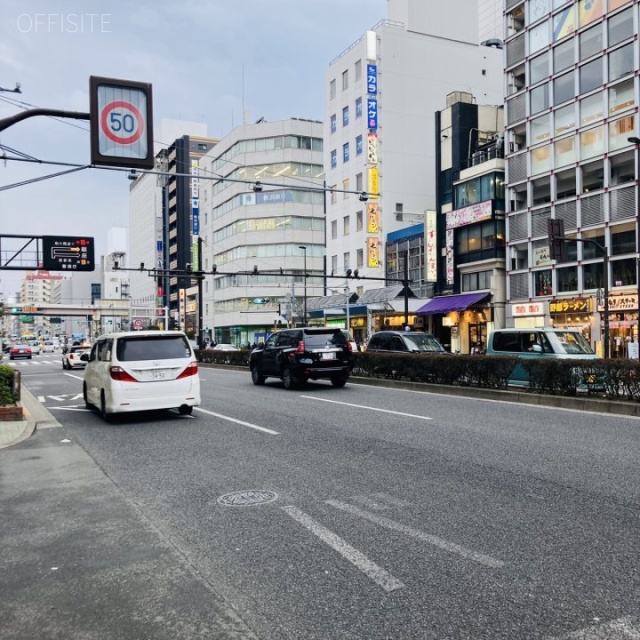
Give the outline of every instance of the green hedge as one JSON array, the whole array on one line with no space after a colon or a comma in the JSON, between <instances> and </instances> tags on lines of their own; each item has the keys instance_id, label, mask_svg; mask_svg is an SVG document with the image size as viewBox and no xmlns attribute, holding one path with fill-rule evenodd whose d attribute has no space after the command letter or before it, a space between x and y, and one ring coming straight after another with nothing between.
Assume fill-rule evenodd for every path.
<instances>
[{"instance_id":1,"label":"green hedge","mask_svg":"<svg viewBox=\"0 0 640 640\"><path fill-rule=\"evenodd\" d=\"M0 365L0 404L2 406L15 404L18 399L18 394L16 388L15 377L16 373L13 368L7 365Z\"/></svg>"}]
</instances>

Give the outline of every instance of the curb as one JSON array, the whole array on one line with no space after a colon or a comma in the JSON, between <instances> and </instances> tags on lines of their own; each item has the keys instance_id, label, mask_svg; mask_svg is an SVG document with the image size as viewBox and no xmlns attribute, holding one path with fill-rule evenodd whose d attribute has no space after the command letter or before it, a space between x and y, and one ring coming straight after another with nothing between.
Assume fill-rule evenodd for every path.
<instances>
[{"instance_id":1,"label":"curb","mask_svg":"<svg viewBox=\"0 0 640 640\"><path fill-rule=\"evenodd\" d=\"M0 421L0 434L4 432L6 436L6 441L0 440L0 450L13 446L31 437L37 428L38 423L46 423L53 426L61 426L54 417L37 399L25 386L21 386L21 391L24 419L16 422Z\"/></svg>"}]
</instances>

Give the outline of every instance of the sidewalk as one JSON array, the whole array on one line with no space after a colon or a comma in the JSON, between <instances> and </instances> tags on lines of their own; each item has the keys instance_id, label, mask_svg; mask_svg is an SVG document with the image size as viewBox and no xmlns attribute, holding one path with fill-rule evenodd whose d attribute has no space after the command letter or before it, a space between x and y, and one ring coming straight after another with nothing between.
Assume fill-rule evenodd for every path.
<instances>
[{"instance_id":1,"label":"sidewalk","mask_svg":"<svg viewBox=\"0 0 640 640\"><path fill-rule=\"evenodd\" d=\"M116 485L75 440L40 403L37 398L23 387L25 420L10 424L0 423L0 514L0 637L4 640L87 640L91 638L103 640L257 640L255 635L234 608L220 592L216 575L202 575L172 540L171 533L155 525L129 496Z\"/></svg>"}]
</instances>

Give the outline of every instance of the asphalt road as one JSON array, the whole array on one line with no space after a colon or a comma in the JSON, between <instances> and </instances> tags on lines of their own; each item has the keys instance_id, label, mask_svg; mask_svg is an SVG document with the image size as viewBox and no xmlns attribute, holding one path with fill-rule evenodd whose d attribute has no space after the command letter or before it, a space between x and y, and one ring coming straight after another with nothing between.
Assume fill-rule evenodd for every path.
<instances>
[{"instance_id":1,"label":"asphalt road","mask_svg":"<svg viewBox=\"0 0 640 640\"><path fill-rule=\"evenodd\" d=\"M163 414L125 417L112 426L85 409L81 397L82 371L63 372L58 361L45 354L20 363L24 383L63 426L37 432L20 455L57 446L65 438L78 457L57 473L56 484L80 465L89 465L114 495L132 508L123 516L139 541L145 530L150 548L162 541L178 560L182 593L198 592L191 607L179 600L170 606L188 611L195 629L173 629L171 638L256 637L263 640L368 639L640 639L640 577L638 568L640 483L640 424L636 419L349 384L342 390L320 382L295 391L285 391L277 380L255 388L248 372L201 368L203 405L190 416ZM230 623L220 635L210 633L218 618L197 626L208 605ZM104 607L127 612L115 582L105 596ZM146 575L151 590L168 577L163 571ZM106 631L97 637L165 637L160 634L119 636ZM116 566L122 561L114 551L108 556ZM193 585L185 574L198 577Z\"/></svg>"}]
</instances>

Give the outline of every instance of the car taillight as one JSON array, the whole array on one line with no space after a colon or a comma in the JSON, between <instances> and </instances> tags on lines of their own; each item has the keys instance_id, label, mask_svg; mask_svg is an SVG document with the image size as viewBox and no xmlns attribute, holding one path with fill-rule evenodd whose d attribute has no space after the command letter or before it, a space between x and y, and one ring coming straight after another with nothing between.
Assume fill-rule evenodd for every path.
<instances>
[{"instance_id":1,"label":"car taillight","mask_svg":"<svg viewBox=\"0 0 640 640\"><path fill-rule=\"evenodd\" d=\"M186 368L176 379L181 379L198 374L198 365L197 361L192 361Z\"/></svg>"},{"instance_id":2,"label":"car taillight","mask_svg":"<svg viewBox=\"0 0 640 640\"><path fill-rule=\"evenodd\" d=\"M305 345L304 341L299 341L298 344L296 351L296 353L301 354L303 354L305 351Z\"/></svg>"},{"instance_id":3,"label":"car taillight","mask_svg":"<svg viewBox=\"0 0 640 640\"><path fill-rule=\"evenodd\" d=\"M139 382L122 368L118 366L111 366L110 369L110 376L113 380L117 381L128 382Z\"/></svg>"}]
</instances>

